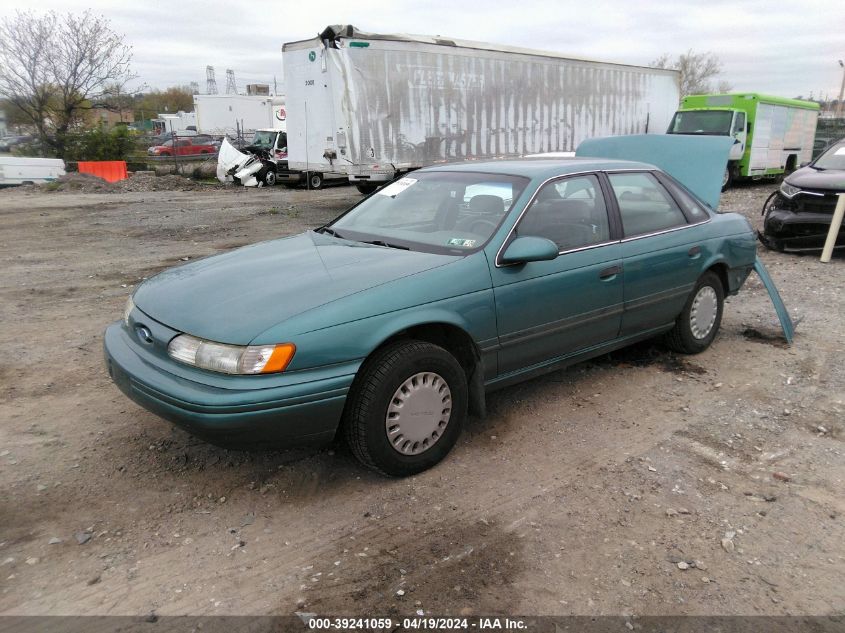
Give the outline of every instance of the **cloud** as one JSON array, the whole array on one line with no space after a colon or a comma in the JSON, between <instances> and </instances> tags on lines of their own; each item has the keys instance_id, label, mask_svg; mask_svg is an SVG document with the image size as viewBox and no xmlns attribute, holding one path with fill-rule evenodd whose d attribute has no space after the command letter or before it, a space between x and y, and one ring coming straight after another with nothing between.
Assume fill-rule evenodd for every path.
<instances>
[{"instance_id":1,"label":"cloud","mask_svg":"<svg viewBox=\"0 0 845 633\"><path fill-rule=\"evenodd\" d=\"M206 64L216 67L218 89L225 90L225 69L232 68L242 91L246 83L271 83L282 80L281 46L284 42L311 38L329 24L351 23L364 30L380 32L420 33L562 52L577 57L645 65L664 52L676 55L689 49L715 52L724 64L723 78L740 90L759 91L783 96L837 94L842 74L836 60L845 56L842 26L845 22L845 4L839 0L806 0L799 5L758 0L689 0L634 2L620 0L496 2L488 0L432 0L424 3L379 0L300 2L237 3L218 0L151 1L135 3L100 0L40 0L38 9L81 12L89 7L111 19L114 30L123 33L134 48L134 69L149 86L162 88L196 81L204 91ZM29 6L20 1L0 4L0 18Z\"/></svg>"}]
</instances>

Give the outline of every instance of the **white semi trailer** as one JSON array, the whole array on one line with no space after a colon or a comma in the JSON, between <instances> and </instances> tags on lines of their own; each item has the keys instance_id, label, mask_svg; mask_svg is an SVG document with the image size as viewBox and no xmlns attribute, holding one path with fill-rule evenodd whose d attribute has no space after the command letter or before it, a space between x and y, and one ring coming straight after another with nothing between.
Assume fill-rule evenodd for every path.
<instances>
[{"instance_id":1,"label":"white semi trailer","mask_svg":"<svg viewBox=\"0 0 845 633\"><path fill-rule=\"evenodd\" d=\"M441 162L521 156L528 154L573 151L585 138L622 134L663 133L679 103L678 71L575 59L556 53L434 37L364 33L349 25L328 26L317 38L283 44L283 53L288 116L288 157L290 169L310 174L343 173L365 193L406 171Z\"/></svg>"}]
</instances>

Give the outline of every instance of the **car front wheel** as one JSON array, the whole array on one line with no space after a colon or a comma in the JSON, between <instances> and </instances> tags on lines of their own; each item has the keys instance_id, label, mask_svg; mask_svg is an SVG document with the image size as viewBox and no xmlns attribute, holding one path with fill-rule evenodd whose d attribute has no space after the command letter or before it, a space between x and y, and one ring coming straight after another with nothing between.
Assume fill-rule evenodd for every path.
<instances>
[{"instance_id":1,"label":"car front wheel","mask_svg":"<svg viewBox=\"0 0 845 633\"><path fill-rule=\"evenodd\" d=\"M445 457L456 442L467 414L468 392L466 374L453 355L441 347L424 341L400 341L377 351L363 366L353 386L345 413L344 428L347 441L355 457L368 468L389 476L408 476L430 468Z\"/></svg>"},{"instance_id":2,"label":"car front wheel","mask_svg":"<svg viewBox=\"0 0 845 633\"><path fill-rule=\"evenodd\" d=\"M668 346L675 351L690 354L702 352L709 347L716 335L720 326L723 311L724 291L720 278L713 271L708 271L701 276L687 301L681 314L677 319L675 325L666 338Z\"/></svg>"}]
</instances>

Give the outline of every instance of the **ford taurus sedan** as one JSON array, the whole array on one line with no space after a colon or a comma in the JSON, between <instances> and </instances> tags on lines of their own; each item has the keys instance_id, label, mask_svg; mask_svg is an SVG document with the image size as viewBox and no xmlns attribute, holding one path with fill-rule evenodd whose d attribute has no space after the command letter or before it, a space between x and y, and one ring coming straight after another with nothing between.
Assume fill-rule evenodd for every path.
<instances>
[{"instance_id":1,"label":"ford taurus sedan","mask_svg":"<svg viewBox=\"0 0 845 633\"><path fill-rule=\"evenodd\" d=\"M122 318L104 333L107 371L120 389L138 404L198 436L223 445L275 446L328 441L340 433L363 464L386 475L405 476L433 466L451 450L469 413L483 414L486 392L643 340L661 335L673 350L698 353L710 346L719 329L725 296L739 291L755 261L755 234L745 218L735 214L718 214L672 177L650 164L614 160L575 158L484 162L437 166L416 171L369 196L332 222L314 231L253 245L166 271L138 286Z\"/></svg>"}]
</instances>

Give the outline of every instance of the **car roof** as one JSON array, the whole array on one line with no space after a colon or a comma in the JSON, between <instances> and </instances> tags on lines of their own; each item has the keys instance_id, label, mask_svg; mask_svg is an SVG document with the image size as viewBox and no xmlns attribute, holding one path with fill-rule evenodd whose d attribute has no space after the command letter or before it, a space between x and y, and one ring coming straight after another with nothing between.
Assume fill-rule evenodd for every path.
<instances>
[{"instance_id":1,"label":"car roof","mask_svg":"<svg viewBox=\"0 0 845 633\"><path fill-rule=\"evenodd\" d=\"M530 158L477 161L468 161L428 166L418 171L429 171L479 172L497 174L522 176L534 179L545 179L557 176L588 171L645 169L650 170L658 169L654 166L646 163L620 160L584 157L573 157L571 158Z\"/></svg>"}]
</instances>

